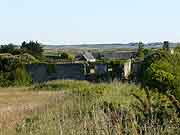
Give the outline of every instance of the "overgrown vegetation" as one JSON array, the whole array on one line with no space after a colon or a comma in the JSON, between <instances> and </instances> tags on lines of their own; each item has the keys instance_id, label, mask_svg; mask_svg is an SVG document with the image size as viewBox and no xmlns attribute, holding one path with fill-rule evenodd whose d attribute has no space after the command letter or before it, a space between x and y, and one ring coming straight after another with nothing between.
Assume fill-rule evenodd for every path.
<instances>
[{"instance_id":1,"label":"overgrown vegetation","mask_svg":"<svg viewBox=\"0 0 180 135\"><path fill-rule=\"evenodd\" d=\"M16 56L9 54L1 54L0 57L0 86L3 87L7 87L17 85L28 85L32 83L31 77L28 74L25 69L24 65L28 63L33 63L40 62L34 58L34 57L27 54L19 55L21 56Z\"/></svg>"},{"instance_id":2,"label":"overgrown vegetation","mask_svg":"<svg viewBox=\"0 0 180 135\"><path fill-rule=\"evenodd\" d=\"M156 52L151 55L150 55L147 57L145 59L142 66L142 75L143 84L152 88L157 88L162 92L167 93L165 92L169 91L173 94L180 100L180 95L179 97L180 89L180 52L176 51L173 54L166 50L157 50Z\"/></svg>"},{"instance_id":3,"label":"overgrown vegetation","mask_svg":"<svg viewBox=\"0 0 180 135\"><path fill-rule=\"evenodd\" d=\"M180 134L180 63L180 51L179 47L175 48L174 51L171 50L168 42L164 42L163 48L154 50L150 49L144 49L143 43L139 43L139 47L136 60L135 58L134 61L142 62L139 78L141 87L133 84L117 82L107 83L90 83L86 81L68 81L63 80L33 85L27 90L35 92L45 91L54 93L56 91L63 91L65 94L65 98L60 103L58 97L56 102L47 107L45 111L32 112L30 116L26 118L17 125L16 132L19 135L26 135L30 134L37 135L71 134L75 135L84 134L90 135L95 134L111 135L118 134L134 134L139 135L160 134ZM23 42L21 47L19 48L11 44L5 46L1 46L0 51L0 87L32 85L32 79L26 71L25 64L39 63L43 61L42 52L42 46L37 42L30 41L29 43ZM108 64L112 70L112 78L116 75L120 76L121 70L120 65L127 61L122 60L102 60L95 63ZM63 60L73 60L74 57L64 52L59 57ZM55 68L54 64L48 64L48 73L55 73ZM117 68L117 72L113 70ZM97 79L101 77L100 74Z\"/></svg>"},{"instance_id":4,"label":"overgrown vegetation","mask_svg":"<svg viewBox=\"0 0 180 135\"><path fill-rule=\"evenodd\" d=\"M42 46L40 43L31 41L29 43L23 42L21 46L19 47L15 45L11 44L5 45L1 45L0 48L0 86L3 87L7 87L17 85L28 85L32 83L32 79L31 78L26 71L25 67L23 66L26 64L31 64L43 62L43 58L42 53L43 51Z\"/></svg>"},{"instance_id":5,"label":"overgrown vegetation","mask_svg":"<svg viewBox=\"0 0 180 135\"><path fill-rule=\"evenodd\" d=\"M5 54L9 53L7 54L18 55L29 54L36 58L37 59L41 59L39 60L45 59L42 55L43 51L43 47L42 46L39 42L35 41L37 42L32 41L26 42L24 41L21 46L13 45L15 44L1 45L0 48L0 54Z\"/></svg>"},{"instance_id":6,"label":"overgrown vegetation","mask_svg":"<svg viewBox=\"0 0 180 135\"><path fill-rule=\"evenodd\" d=\"M36 41L37 42L31 41L28 43L24 41L21 46L21 49L25 50L24 51L29 53L35 56L41 56L43 51L42 45Z\"/></svg>"},{"instance_id":7,"label":"overgrown vegetation","mask_svg":"<svg viewBox=\"0 0 180 135\"><path fill-rule=\"evenodd\" d=\"M68 60L73 61L75 58L75 56L71 54L66 52L62 52L61 54L60 52L60 59L64 60Z\"/></svg>"},{"instance_id":8,"label":"overgrown vegetation","mask_svg":"<svg viewBox=\"0 0 180 135\"><path fill-rule=\"evenodd\" d=\"M24 66L22 65L20 66L18 66L15 71L15 79L14 77L15 85L18 86L23 86L21 85L26 86L33 84L32 83L32 78L31 77L27 72Z\"/></svg>"},{"instance_id":9,"label":"overgrown vegetation","mask_svg":"<svg viewBox=\"0 0 180 135\"><path fill-rule=\"evenodd\" d=\"M1 45L0 48L0 53L7 53L16 54L14 55L19 54L20 54L20 51L16 48L18 47L12 44L7 44L9 45Z\"/></svg>"},{"instance_id":10,"label":"overgrown vegetation","mask_svg":"<svg viewBox=\"0 0 180 135\"><path fill-rule=\"evenodd\" d=\"M53 64L48 64L48 68L47 71L50 75L50 73L55 73L56 72L55 65Z\"/></svg>"},{"instance_id":11,"label":"overgrown vegetation","mask_svg":"<svg viewBox=\"0 0 180 135\"><path fill-rule=\"evenodd\" d=\"M139 42L138 46L138 50L137 57L138 59L143 60L144 58L144 44L141 42Z\"/></svg>"},{"instance_id":12,"label":"overgrown vegetation","mask_svg":"<svg viewBox=\"0 0 180 135\"><path fill-rule=\"evenodd\" d=\"M53 107L47 108L46 112L38 113L34 113L31 117L27 117L20 125L19 123L16 129L17 134L30 134L37 135L46 134L50 135L59 134L71 134L75 135L84 134L90 135L93 134L97 135L102 134L106 135L123 134L149 135L150 134L172 134L172 135L180 133L179 126L180 119L177 114L176 109L169 98L165 95L158 93L158 91L147 91L141 88L134 85L124 84L116 82L109 84L102 83L98 84L94 84L83 81L54 81L46 84L36 85L34 88L35 91L41 91L46 90L51 91L55 90L56 91L62 90L66 92L66 97L63 102L56 102Z\"/></svg>"}]
</instances>

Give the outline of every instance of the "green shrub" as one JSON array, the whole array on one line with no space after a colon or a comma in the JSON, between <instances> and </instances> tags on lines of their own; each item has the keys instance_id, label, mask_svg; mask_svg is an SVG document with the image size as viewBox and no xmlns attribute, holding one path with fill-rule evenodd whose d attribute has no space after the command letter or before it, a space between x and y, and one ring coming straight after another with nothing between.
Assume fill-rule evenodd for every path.
<instances>
[{"instance_id":1,"label":"green shrub","mask_svg":"<svg viewBox=\"0 0 180 135\"><path fill-rule=\"evenodd\" d=\"M41 44L36 41L37 42L32 41L28 42L28 43L24 41L21 46L21 49L25 51L23 52L29 53L34 56L41 56L43 52L43 49Z\"/></svg>"},{"instance_id":2,"label":"green shrub","mask_svg":"<svg viewBox=\"0 0 180 135\"><path fill-rule=\"evenodd\" d=\"M167 91L171 91L171 93L175 95L178 99L180 99L179 95L180 79L180 53L176 52L173 54L169 53L171 52L159 50L146 58L145 59L143 62L141 72L142 70L141 78L144 85L152 88L157 88L162 92L166 93Z\"/></svg>"},{"instance_id":3,"label":"green shrub","mask_svg":"<svg viewBox=\"0 0 180 135\"><path fill-rule=\"evenodd\" d=\"M0 55L0 73L1 79L0 86L5 87L15 85L27 85L31 84L32 81L31 78L26 71L23 65L24 64L27 62L37 62L35 58L34 60L34 57L28 54L26 54L18 56L14 56L10 54L2 54L4 55Z\"/></svg>"},{"instance_id":4,"label":"green shrub","mask_svg":"<svg viewBox=\"0 0 180 135\"><path fill-rule=\"evenodd\" d=\"M12 53L10 54L15 53L16 49L15 50L15 45L11 44L7 44L9 45L1 45L0 48L0 53Z\"/></svg>"},{"instance_id":5,"label":"green shrub","mask_svg":"<svg viewBox=\"0 0 180 135\"><path fill-rule=\"evenodd\" d=\"M17 67L15 71L15 85L20 86L26 86L32 84L32 78L31 77L27 72L24 66L22 65L18 67Z\"/></svg>"},{"instance_id":6,"label":"green shrub","mask_svg":"<svg viewBox=\"0 0 180 135\"><path fill-rule=\"evenodd\" d=\"M55 65L56 64L48 64L47 67L48 65L47 71L49 74L54 73L56 72Z\"/></svg>"},{"instance_id":7,"label":"green shrub","mask_svg":"<svg viewBox=\"0 0 180 135\"><path fill-rule=\"evenodd\" d=\"M60 54L60 59L73 61L75 58L75 56L69 53L65 52L64 52Z\"/></svg>"},{"instance_id":8,"label":"green shrub","mask_svg":"<svg viewBox=\"0 0 180 135\"><path fill-rule=\"evenodd\" d=\"M8 87L13 85L13 81L11 80L10 79L10 75L11 77L10 73L4 72L6 73L0 72L0 87Z\"/></svg>"},{"instance_id":9,"label":"green shrub","mask_svg":"<svg viewBox=\"0 0 180 135\"><path fill-rule=\"evenodd\" d=\"M144 59L144 44L141 42L139 42L138 47L137 57L140 59Z\"/></svg>"}]
</instances>

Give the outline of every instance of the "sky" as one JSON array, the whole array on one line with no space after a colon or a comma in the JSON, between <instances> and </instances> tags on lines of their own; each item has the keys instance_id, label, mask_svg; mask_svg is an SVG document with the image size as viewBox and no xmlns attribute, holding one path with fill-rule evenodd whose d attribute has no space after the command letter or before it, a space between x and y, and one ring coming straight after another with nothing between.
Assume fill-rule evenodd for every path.
<instances>
[{"instance_id":1,"label":"sky","mask_svg":"<svg viewBox=\"0 0 180 135\"><path fill-rule=\"evenodd\" d=\"M0 0L0 44L14 43L19 45L22 41L37 40L44 44L51 44L55 45L62 44L80 44L103 43L125 43L142 41L143 42L157 42L167 40L173 42L180 42L180 0Z\"/></svg>"}]
</instances>

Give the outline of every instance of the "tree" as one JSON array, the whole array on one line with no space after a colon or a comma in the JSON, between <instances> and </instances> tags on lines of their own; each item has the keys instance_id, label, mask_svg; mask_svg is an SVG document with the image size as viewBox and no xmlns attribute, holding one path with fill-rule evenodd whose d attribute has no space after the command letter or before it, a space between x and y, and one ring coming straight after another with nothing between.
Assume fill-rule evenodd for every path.
<instances>
[{"instance_id":1,"label":"tree","mask_svg":"<svg viewBox=\"0 0 180 135\"><path fill-rule=\"evenodd\" d=\"M163 45L163 49L167 51L168 49L169 51L169 42L168 41L164 41Z\"/></svg>"},{"instance_id":2,"label":"tree","mask_svg":"<svg viewBox=\"0 0 180 135\"><path fill-rule=\"evenodd\" d=\"M143 53L144 51L144 56L150 55L152 53L152 49L146 49L148 48L144 49L144 50Z\"/></svg>"},{"instance_id":3,"label":"tree","mask_svg":"<svg viewBox=\"0 0 180 135\"><path fill-rule=\"evenodd\" d=\"M139 42L138 45L138 50L137 57L140 59L144 59L144 44L141 42Z\"/></svg>"},{"instance_id":4,"label":"tree","mask_svg":"<svg viewBox=\"0 0 180 135\"><path fill-rule=\"evenodd\" d=\"M43 51L42 45L36 41L37 42L31 41L28 43L24 41L21 46L21 50L22 49L26 52L31 54L35 56L41 56Z\"/></svg>"},{"instance_id":5,"label":"tree","mask_svg":"<svg viewBox=\"0 0 180 135\"><path fill-rule=\"evenodd\" d=\"M141 79L144 85L153 88L157 88L162 92L166 92L170 90L171 92L171 94L173 94L180 100L180 59L180 53L174 53L173 55L169 53L166 51L159 51L144 59L142 69L141 68L142 74L142 79Z\"/></svg>"},{"instance_id":6,"label":"tree","mask_svg":"<svg viewBox=\"0 0 180 135\"><path fill-rule=\"evenodd\" d=\"M11 44L7 44L9 45L1 45L0 49L0 53L13 53L14 50L15 52L15 45Z\"/></svg>"}]
</instances>

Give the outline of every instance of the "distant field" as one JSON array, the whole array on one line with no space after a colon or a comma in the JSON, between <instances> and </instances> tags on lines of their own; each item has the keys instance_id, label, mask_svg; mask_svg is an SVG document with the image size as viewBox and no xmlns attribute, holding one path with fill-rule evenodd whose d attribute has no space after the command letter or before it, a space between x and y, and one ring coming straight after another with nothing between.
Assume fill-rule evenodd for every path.
<instances>
[{"instance_id":1,"label":"distant field","mask_svg":"<svg viewBox=\"0 0 180 135\"><path fill-rule=\"evenodd\" d=\"M134 43L124 44L115 43L113 44L90 44L74 45L44 45L44 50L45 50L44 54L47 55L53 55L57 56L58 52L64 51L68 52L72 54L77 54L83 51L85 51L89 50L93 52L107 52L122 51L136 50L138 47L138 43ZM144 44L145 46L143 47L148 48L156 49L158 48L162 48L163 44L164 43L158 42L156 43L150 43ZM170 43L170 47L175 47L179 44L177 43Z\"/></svg>"},{"instance_id":2,"label":"distant field","mask_svg":"<svg viewBox=\"0 0 180 135\"><path fill-rule=\"evenodd\" d=\"M136 51L136 50L129 48L116 48L112 49L114 48L110 49L103 48L99 49L87 48L57 48L59 49L51 47L50 48L46 49L48 48L44 48L44 50L43 55L46 56L57 56L63 52L66 52L75 56L85 51L95 52L112 53L118 51L132 51L132 50Z\"/></svg>"},{"instance_id":3,"label":"distant field","mask_svg":"<svg viewBox=\"0 0 180 135\"><path fill-rule=\"evenodd\" d=\"M74 45L45 45L45 48L54 49L137 49L138 47L138 43L134 43L124 44L115 43L113 44L90 44ZM161 43L153 43L149 44L145 44L145 47L148 48L157 48L162 47L163 44ZM174 47L174 44L173 45Z\"/></svg>"}]
</instances>

